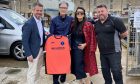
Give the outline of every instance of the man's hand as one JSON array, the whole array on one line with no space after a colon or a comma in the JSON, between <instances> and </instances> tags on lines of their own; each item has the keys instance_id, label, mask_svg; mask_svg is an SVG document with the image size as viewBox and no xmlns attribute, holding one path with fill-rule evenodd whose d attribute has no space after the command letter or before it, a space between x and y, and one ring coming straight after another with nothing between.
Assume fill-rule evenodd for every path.
<instances>
[{"instance_id":1,"label":"man's hand","mask_svg":"<svg viewBox=\"0 0 140 84\"><path fill-rule=\"evenodd\" d=\"M33 62L33 56L31 55L32 56L28 56L27 59L29 62Z\"/></svg>"},{"instance_id":2,"label":"man's hand","mask_svg":"<svg viewBox=\"0 0 140 84\"><path fill-rule=\"evenodd\" d=\"M78 47L79 49L84 50L85 46L86 48L86 43L82 43L84 44L79 44Z\"/></svg>"},{"instance_id":3,"label":"man's hand","mask_svg":"<svg viewBox=\"0 0 140 84\"><path fill-rule=\"evenodd\" d=\"M125 38L126 36L127 38L128 32L127 30L126 32L125 32L121 34L120 35L121 39Z\"/></svg>"}]
</instances>

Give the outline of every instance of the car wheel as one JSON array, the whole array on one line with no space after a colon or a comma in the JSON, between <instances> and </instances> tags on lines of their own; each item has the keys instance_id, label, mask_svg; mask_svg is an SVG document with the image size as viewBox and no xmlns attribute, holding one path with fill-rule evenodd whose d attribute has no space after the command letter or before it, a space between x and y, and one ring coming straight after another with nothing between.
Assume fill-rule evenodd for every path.
<instances>
[{"instance_id":1,"label":"car wheel","mask_svg":"<svg viewBox=\"0 0 140 84\"><path fill-rule=\"evenodd\" d=\"M24 57L24 52L22 43L21 42L17 42L13 44L11 48L11 52L12 56L14 56L16 59L21 61L26 59L25 55Z\"/></svg>"}]
</instances>

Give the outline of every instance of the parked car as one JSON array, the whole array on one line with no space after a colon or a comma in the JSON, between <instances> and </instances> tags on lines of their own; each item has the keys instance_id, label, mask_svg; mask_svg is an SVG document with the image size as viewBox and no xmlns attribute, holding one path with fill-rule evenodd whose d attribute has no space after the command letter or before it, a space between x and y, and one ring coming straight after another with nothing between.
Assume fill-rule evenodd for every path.
<instances>
[{"instance_id":1,"label":"parked car","mask_svg":"<svg viewBox=\"0 0 140 84\"><path fill-rule=\"evenodd\" d=\"M22 16L14 11L6 8L0 8L0 55L10 55L10 54L16 58L18 60L24 60L27 58L24 56L24 52L22 44L22 32L21 30L23 25L27 19Z\"/></svg>"}]
</instances>

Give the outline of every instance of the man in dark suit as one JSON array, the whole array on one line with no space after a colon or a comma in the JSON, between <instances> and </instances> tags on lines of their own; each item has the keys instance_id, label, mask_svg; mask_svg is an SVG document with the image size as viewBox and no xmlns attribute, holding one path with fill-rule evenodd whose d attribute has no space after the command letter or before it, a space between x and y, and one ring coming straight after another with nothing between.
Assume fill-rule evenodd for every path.
<instances>
[{"instance_id":1,"label":"man in dark suit","mask_svg":"<svg viewBox=\"0 0 140 84\"><path fill-rule=\"evenodd\" d=\"M42 66L43 62L43 46L45 38L44 28L43 27L41 19L43 12L43 5L37 2L33 6L33 15L24 25L22 29L22 34L23 32L22 37L23 45L25 52L25 56L27 56L28 65L29 69L28 67L27 78L27 83L30 84L39 84L38 81L40 73L40 70Z\"/></svg>"}]
</instances>

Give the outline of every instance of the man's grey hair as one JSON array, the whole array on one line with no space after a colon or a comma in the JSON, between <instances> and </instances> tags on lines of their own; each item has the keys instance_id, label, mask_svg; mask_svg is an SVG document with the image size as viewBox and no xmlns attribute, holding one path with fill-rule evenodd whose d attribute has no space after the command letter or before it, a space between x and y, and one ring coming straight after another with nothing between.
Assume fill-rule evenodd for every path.
<instances>
[{"instance_id":1,"label":"man's grey hair","mask_svg":"<svg viewBox=\"0 0 140 84\"><path fill-rule=\"evenodd\" d=\"M99 5L95 8L102 8L103 7L107 9L107 6L104 4L100 4L102 5Z\"/></svg>"},{"instance_id":2,"label":"man's grey hair","mask_svg":"<svg viewBox=\"0 0 140 84\"><path fill-rule=\"evenodd\" d=\"M36 6L43 7L43 5L41 3L37 2L33 4L32 8L34 9Z\"/></svg>"},{"instance_id":3,"label":"man's grey hair","mask_svg":"<svg viewBox=\"0 0 140 84\"><path fill-rule=\"evenodd\" d=\"M63 1L59 3L59 8L61 5L62 4L66 4L68 8L69 4L67 3L69 2Z\"/></svg>"}]
</instances>

